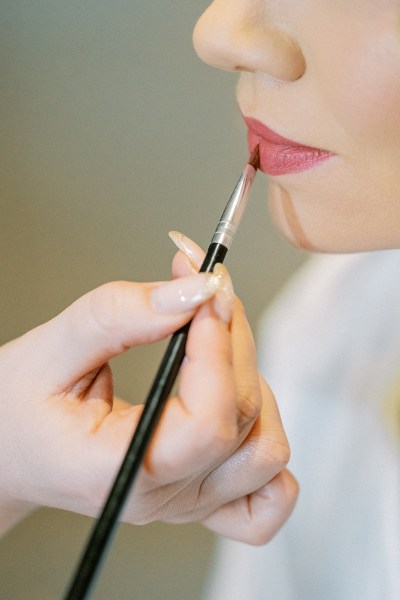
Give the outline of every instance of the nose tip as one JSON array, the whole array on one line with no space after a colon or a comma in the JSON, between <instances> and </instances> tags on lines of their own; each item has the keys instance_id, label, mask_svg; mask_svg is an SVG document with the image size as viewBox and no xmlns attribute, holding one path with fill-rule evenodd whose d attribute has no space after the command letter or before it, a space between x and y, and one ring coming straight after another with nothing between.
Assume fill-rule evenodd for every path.
<instances>
[{"instance_id":1,"label":"nose tip","mask_svg":"<svg viewBox=\"0 0 400 600\"><path fill-rule=\"evenodd\" d=\"M304 75L306 67L304 56L299 46L295 40L285 33L276 29L271 29L253 32L251 36L244 34L236 41L237 46L233 69L231 70L240 71L259 72L267 74L275 79L286 82L295 81L299 79Z\"/></svg>"},{"instance_id":2,"label":"nose tip","mask_svg":"<svg viewBox=\"0 0 400 600\"><path fill-rule=\"evenodd\" d=\"M203 61L214 66L225 70L236 71L259 72L264 73L275 79L285 82L295 81L302 77L306 69L306 62L300 46L294 38L284 31L260 19L254 18L250 20L243 15L227 8L223 14L213 10L212 4L197 23L193 34L193 41L196 52Z\"/></svg>"}]
</instances>

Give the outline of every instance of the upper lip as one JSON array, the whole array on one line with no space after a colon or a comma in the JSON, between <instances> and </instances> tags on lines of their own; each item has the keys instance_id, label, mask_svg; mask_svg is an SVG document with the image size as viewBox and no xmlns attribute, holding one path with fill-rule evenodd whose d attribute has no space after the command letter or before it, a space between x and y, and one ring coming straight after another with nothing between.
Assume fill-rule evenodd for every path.
<instances>
[{"instance_id":1,"label":"upper lip","mask_svg":"<svg viewBox=\"0 0 400 600\"><path fill-rule=\"evenodd\" d=\"M302 143L291 140L282 136L271 129L253 117L249 117L243 116L248 128L257 136L266 140L274 144L290 147L314 150L317 147L313 146L309 146Z\"/></svg>"}]
</instances>

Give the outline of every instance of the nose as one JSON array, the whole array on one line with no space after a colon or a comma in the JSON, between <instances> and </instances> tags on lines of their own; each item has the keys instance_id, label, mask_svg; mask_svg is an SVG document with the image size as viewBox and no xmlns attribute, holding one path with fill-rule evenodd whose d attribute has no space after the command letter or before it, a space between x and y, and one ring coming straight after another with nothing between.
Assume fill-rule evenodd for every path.
<instances>
[{"instance_id":1,"label":"nose","mask_svg":"<svg viewBox=\"0 0 400 600\"><path fill-rule=\"evenodd\" d=\"M306 67L304 56L301 49L294 36L284 30L281 20L272 15L273 11L268 11L268 5L273 4L268 0L215 0L203 14L196 25L193 36L193 41L196 52L203 61L221 69L235 71L261 72L284 82L296 81L304 74Z\"/></svg>"}]
</instances>

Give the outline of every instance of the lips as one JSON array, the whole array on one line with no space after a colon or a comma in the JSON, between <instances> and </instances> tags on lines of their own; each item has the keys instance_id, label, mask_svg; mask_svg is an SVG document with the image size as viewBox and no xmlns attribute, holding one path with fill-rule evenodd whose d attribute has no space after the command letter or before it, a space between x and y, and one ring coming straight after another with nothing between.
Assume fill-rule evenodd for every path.
<instances>
[{"instance_id":1,"label":"lips","mask_svg":"<svg viewBox=\"0 0 400 600\"><path fill-rule=\"evenodd\" d=\"M281 136L256 119L248 117L243 117L248 127L248 140L250 151L252 151L258 143L260 154L260 169L264 172L270 175L281 175L301 172L313 168L334 156L334 153L318 148L303 145L287 139Z\"/></svg>"}]
</instances>

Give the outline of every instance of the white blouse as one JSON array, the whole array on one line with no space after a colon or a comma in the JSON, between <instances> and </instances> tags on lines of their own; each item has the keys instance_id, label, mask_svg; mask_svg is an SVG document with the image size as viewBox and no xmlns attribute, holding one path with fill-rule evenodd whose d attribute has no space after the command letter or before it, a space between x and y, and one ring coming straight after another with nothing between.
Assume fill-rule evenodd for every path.
<instances>
[{"instance_id":1,"label":"white blouse","mask_svg":"<svg viewBox=\"0 0 400 600\"><path fill-rule=\"evenodd\" d=\"M277 299L262 321L259 347L261 351L260 368L276 395L292 450L290 468L300 482L300 497L294 513L286 525L267 546L255 548L233 541L220 541L214 570L205 596L207 600L400 600L400 251L382 251L373 253L315 256L305 265Z\"/></svg>"}]
</instances>

